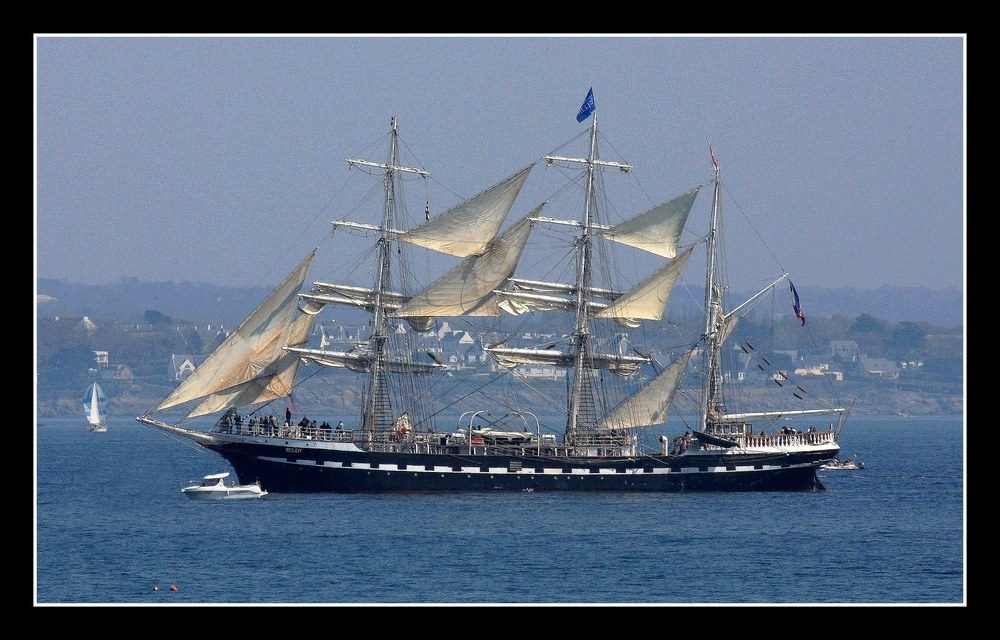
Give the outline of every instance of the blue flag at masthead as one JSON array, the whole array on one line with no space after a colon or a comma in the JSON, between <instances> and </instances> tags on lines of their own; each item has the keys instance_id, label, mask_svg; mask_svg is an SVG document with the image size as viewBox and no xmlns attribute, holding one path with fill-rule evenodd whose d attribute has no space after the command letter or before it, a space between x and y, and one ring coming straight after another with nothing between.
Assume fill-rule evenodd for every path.
<instances>
[{"instance_id":1,"label":"blue flag at masthead","mask_svg":"<svg viewBox=\"0 0 1000 640\"><path fill-rule=\"evenodd\" d=\"M581 122L589 116L594 111L596 107L592 87L588 93L586 98L577 115L578 122Z\"/></svg>"}]
</instances>

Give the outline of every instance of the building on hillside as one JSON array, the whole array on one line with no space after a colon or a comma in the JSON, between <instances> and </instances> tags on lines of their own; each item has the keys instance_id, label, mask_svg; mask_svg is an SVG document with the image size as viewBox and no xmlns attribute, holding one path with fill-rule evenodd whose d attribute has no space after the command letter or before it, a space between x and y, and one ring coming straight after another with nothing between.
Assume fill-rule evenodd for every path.
<instances>
[{"instance_id":1,"label":"building on hillside","mask_svg":"<svg viewBox=\"0 0 1000 640\"><path fill-rule=\"evenodd\" d=\"M894 380L899 378L899 368L895 362L880 358L870 358L866 356L861 356L859 360L859 373L867 377L889 380Z\"/></svg>"},{"instance_id":2,"label":"building on hillside","mask_svg":"<svg viewBox=\"0 0 1000 640\"><path fill-rule=\"evenodd\" d=\"M207 356L201 355L172 354L170 362L169 379L176 382L180 382L186 379L194 370L199 365L204 362Z\"/></svg>"},{"instance_id":3,"label":"building on hillside","mask_svg":"<svg viewBox=\"0 0 1000 640\"><path fill-rule=\"evenodd\" d=\"M805 356L797 365L793 372L794 375L801 376L821 376L826 375L829 370L829 364L817 356Z\"/></svg>"},{"instance_id":4,"label":"building on hillside","mask_svg":"<svg viewBox=\"0 0 1000 640\"><path fill-rule=\"evenodd\" d=\"M830 358L839 357L844 361L853 362L857 361L859 354L859 348L856 342L852 340L844 340L840 341L830 341L827 354Z\"/></svg>"},{"instance_id":5,"label":"building on hillside","mask_svg":"<svg viewBox=\"0 0 1000 640\"><path fill-rule=\"evenodd\" d=\"M101 380L121 380L130 381L134 380L134 375L131 369L128 365L121 364L119 365L115 365L101 370Z\"/></svg>"}]
</instances>

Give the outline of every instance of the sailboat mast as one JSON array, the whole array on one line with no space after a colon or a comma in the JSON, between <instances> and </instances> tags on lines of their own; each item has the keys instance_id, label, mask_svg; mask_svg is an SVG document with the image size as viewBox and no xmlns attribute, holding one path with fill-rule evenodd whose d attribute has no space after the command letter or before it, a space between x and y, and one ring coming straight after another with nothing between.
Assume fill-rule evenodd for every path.
<instances>
[{"instance_id":1,"label":"sailboat mast","mask_svg":"<svg viewBox=\"0 0 1000 640\"><path fill-rule=\"evenodd\" d=\"M578 431L582 420L592 425L594 421L592 397L587 401L592 371L587 362L591 343L589 302L592 284L592 210L594 195L594 181L595 161L597 157L597 115L595 111L586 166L587 176L587 186L582 234L577 249L577 269L576 278L577 302L574 338L576 345L575 361L567 427L567 440L571 441Z\"/></svg>"},{"instance_id":2,"label":"sailboat mast","mask_svg":"<svg viewBox=\"0 0 1000 640\"><path fill-rule=\"evenodd\" d=\"M705 300L705 322L704 333L706 337L705 376L703 383L703 388L701 424L704 431L713 416L719 413L718 394L721 376L720 348L718 326L721 309L721 290L716 277L716 273L718 261L717 250L719 217L721 213L721 190L720 167L713 154L713 163L715 167L715 174L712 210L707 238L707 258Z\"/></svg>"}]
</instances>

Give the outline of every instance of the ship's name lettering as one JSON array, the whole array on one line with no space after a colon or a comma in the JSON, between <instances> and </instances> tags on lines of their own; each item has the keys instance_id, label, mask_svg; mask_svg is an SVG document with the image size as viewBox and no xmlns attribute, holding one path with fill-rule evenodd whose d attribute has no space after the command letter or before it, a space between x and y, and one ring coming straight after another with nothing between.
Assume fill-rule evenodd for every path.
<instances>
[{"instance_id":1,"label":"ship's name lettering","mask_svg":"<svg viewBox=\"0 0 1000 640\"><path fill-rule=\"evenodd\" d=\"M300 448L286 447L286 452L289 453L299 453L303 450Z\"/></svg>"}]
</instances>

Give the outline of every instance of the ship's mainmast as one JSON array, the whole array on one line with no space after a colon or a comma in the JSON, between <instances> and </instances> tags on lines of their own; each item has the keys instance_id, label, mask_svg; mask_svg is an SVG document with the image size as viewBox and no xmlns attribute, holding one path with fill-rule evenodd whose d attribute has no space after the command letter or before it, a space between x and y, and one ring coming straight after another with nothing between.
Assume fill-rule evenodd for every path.
<instances>
[{"instance_id":1,"label":"ship's mainmast","mask_svg":"<svg viewBox=\"0 0 1000 640\"><path fill-rule=\"evenodd\" d=\"M601 166L614 167L626 173L633 167L621 163L601 161L598 156L598 123L596 110L593 113L594 120L591 130L589 150L587 159L545 156L548 162L558 161L583 165L586 171L586 196L581 235L577 242L576 279L576 314L573 338L575 353L568 407L568 415L565 438L567 444L572 445L578 433L597 424L593 393L594 370L590 363L592 353L591 312L589 303L592 293L592 255L593 229L597 223L594 212L595 188L595 170Z\"/></svg>"}]
</instances>

